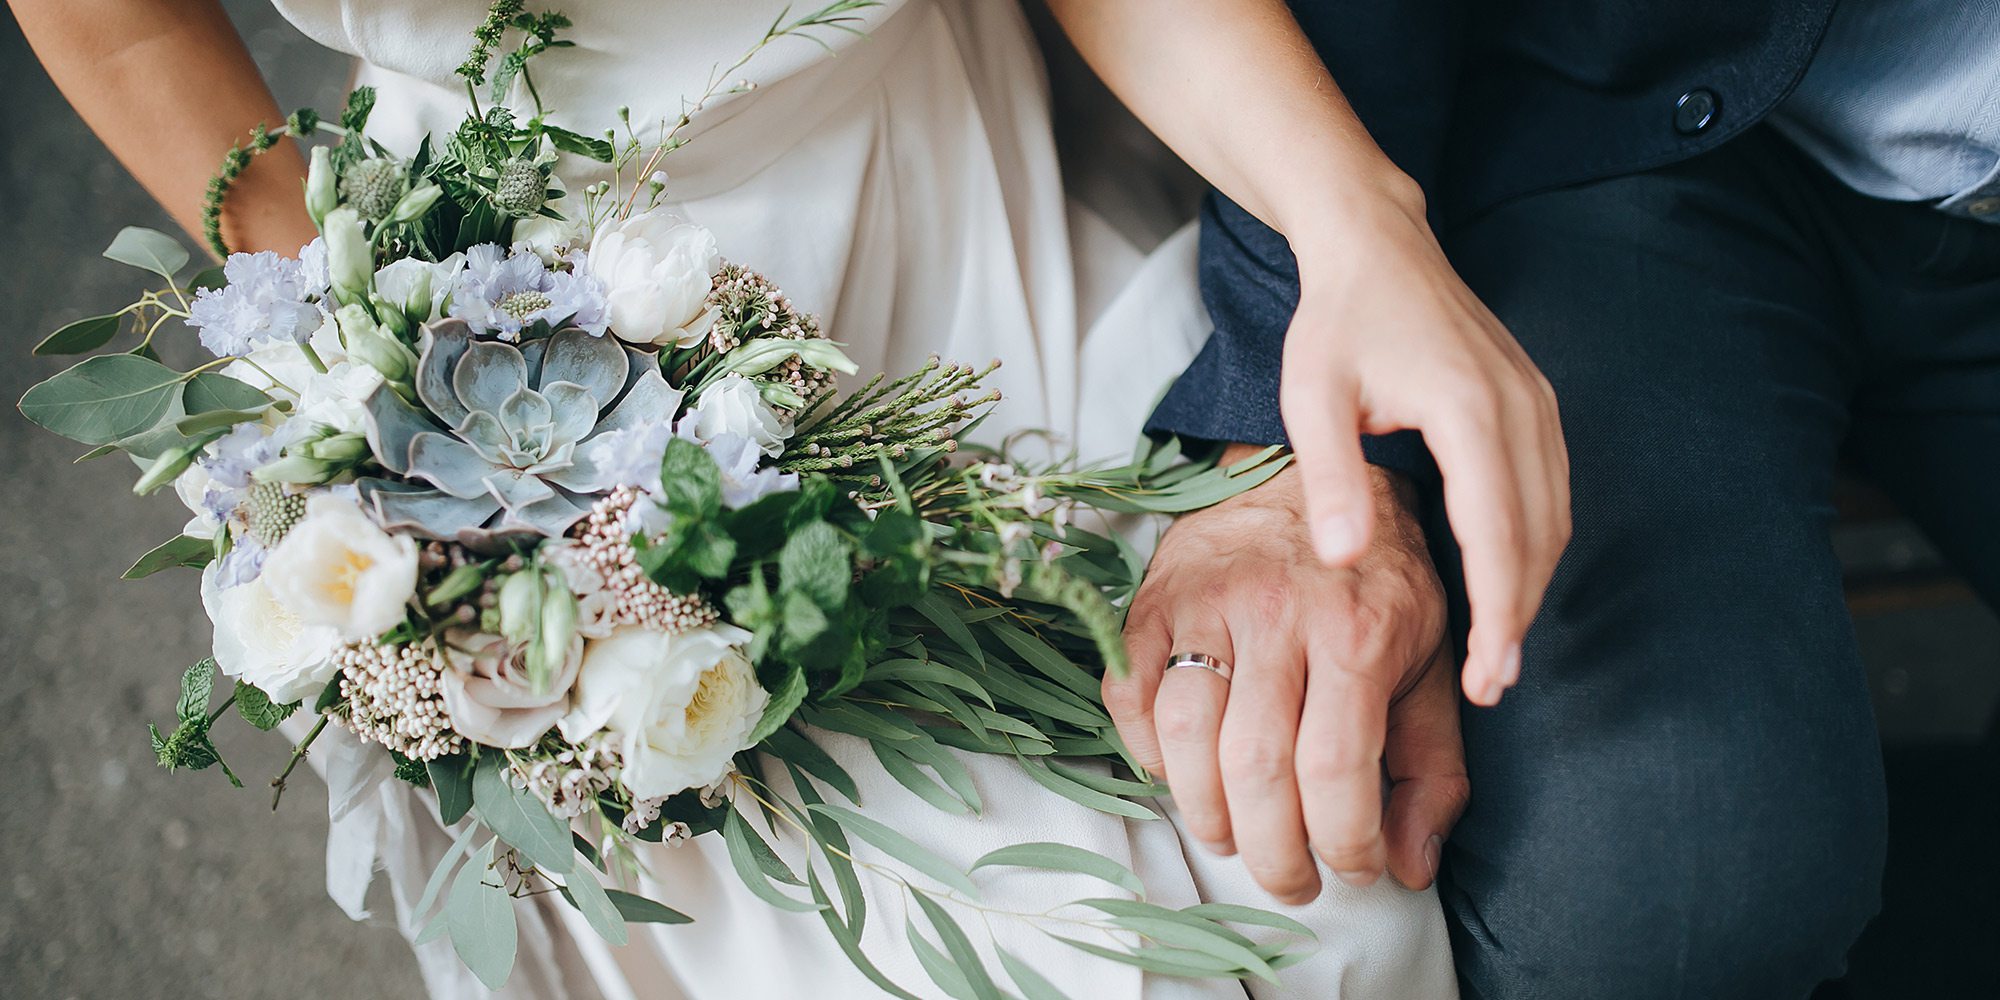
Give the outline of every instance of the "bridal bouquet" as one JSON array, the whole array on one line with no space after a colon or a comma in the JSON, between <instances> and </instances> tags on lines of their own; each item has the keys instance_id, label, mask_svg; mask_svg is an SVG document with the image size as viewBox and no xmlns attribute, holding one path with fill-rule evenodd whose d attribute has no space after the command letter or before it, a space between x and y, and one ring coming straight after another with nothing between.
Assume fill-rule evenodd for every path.
<instances>
[{"instance_id":1,"label":"bridal bouquet","mask_svg":"<svg viewBox=\"0 0 2000 1000\"><path fill-rule=\"evenodd\" d=\"M331 724L382 748L400 778L433 791L440 821L460 834L415 908L489 987L508 979L516 941L511 897L558 891L608 942L623 944L631 922L685 922L667 904L616 888L644 868L636 844L719 834L748 889L774 906L817 913L856 965L886 991L906 997L861 951L863 870L891 878L915 900L931 929L907 934L940 989L961 997L1001 995L951 904L977 902L973 880L860 807L852 777L813 742L818 730L867 739L887 773L935 809L976 814L983 804L963 764L945 748L1010 756L1049 792L1116 815L1150 820L1155 785L1076 765L1126 757L1099 699L1099 670L1120 668L1119 609L1143 567L1127 545L1076 524L1079 511L1175 512L1213 503L1277 471L1269 456L1224 470L1151 448L1123 469L1032 466L960 442L996 395L978 388L985 370L939 361L838 394L834 380L856 366L768 277L722 256L714 235L664 212L659 164L708 93L653 140L586 137L501 104L567 22L502 0L479 31L464 74L472 110L455 132L401 159L366 138L373 93L357 89L336 124L303 110L232 155L211 191L211 226L232 178L281 136L333 136L312 150L304 204L322 233L295 258L244 252L184 279L189 253L165 234L127 228L105 253L166 282L120 311L64 326L37 353L87 353L135 328L137 346L92 357L28 391L19 408L43 427L139 464L138 493L172 488L194 515L183 532L140 558L126 576L199 567L202 601L215 626L213 654L184 673L174 726L153 728L151 745L166 768L230 772L211 736L229 710L263 731L300 712L315 719L290 764ZM1305 928L1256 909L1081 899L1064 925L1108 932L1078 950L1170 974L1268 977L1298 956ZM1064 868L1140 892L1130 870L1076 847L1044 842L999 850L974 865ZM606 163L605 179L570 196L553 175L559 153ZM757 826L790 828L812 845L803 878L768 845ZM167 366L154 346L186 330L213 358L184 371ZM772 27L763 40L846 22L846 1ZM1001 952L1006 973L1026 996L1058 996L1041 975ZM856 864L850 837L887 852L912 875ZM1289 934L1269 944L1230 927L1244 922ZM796 794L779 795L762 772L783 767ZM217 670L232 683L212 708Z\"/></svg>"}]
</instances>

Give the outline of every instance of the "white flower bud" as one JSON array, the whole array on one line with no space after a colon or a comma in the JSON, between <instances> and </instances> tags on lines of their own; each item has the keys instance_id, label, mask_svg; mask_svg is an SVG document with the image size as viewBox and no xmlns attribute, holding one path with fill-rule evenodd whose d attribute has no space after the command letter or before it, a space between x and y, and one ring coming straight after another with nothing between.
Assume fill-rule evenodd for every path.
<instances>
[{"instance_id":1,"label":"white flower bud","mask_svg":"<svg viewBox=\"0 0 2000 1000\"><path fill-rule=\"evenodd\" d=\"M335 173L331 161L331 149L325 146L316 146L311 150L309 170L305 187L306 207L316 227L323 226L326 215L338 206L339 198Z\"/></svg>"},{"instance_id":2,"label":"white flower bud","mask_svg":"<svg viewBox=\"0 0 2000 1000\"><path fill-rule=\"evenodd\" d=\"M368 295L374 272L373 250L358 214L353 208L341 207L326 213L322 226L327 253L330 282L336 298L343 303L364 301Z\"/></svg>"}]
</instances>

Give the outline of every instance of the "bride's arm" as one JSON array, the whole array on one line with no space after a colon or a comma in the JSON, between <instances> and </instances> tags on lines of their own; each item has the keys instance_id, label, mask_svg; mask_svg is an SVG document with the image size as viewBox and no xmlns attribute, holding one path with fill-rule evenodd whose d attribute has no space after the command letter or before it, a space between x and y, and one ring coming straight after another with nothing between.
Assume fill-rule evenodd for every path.
<instances>
[{"instance_id":1,"label":"bride's arm","mask_svg":"<svg viewBox=\"0 0 2000 1000\"><path fill-rule=\"evenodd\" d=\"M276 128L284 119L233 26L217 0L9 0L18 23L48 73L79 114L133 176L190 233L199 237L205 189L227 150L260 123ZM232 188L222 220L225 239L234 249L272 249L291 254L316 234L299 197L304 161L292 143L282 142L254 160Z\"/></svg>"}]
</instances>

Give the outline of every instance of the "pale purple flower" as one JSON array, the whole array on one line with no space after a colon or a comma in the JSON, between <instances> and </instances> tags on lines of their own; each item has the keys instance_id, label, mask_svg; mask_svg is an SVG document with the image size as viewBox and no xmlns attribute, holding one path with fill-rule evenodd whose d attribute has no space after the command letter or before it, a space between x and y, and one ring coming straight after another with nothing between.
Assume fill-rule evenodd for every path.
<instances>
[{"instance_id":1,"label":"pale purple flower","mask_svg":"<svg viewBox=\"0 0 2000 1000\"><path fill-rule=\"evenodd\" d=\"M715 461L720 471L724 506L730 509L742 508L772 493L798 489L799 477L762 464L765 455L757 441L748 436L731 433L722 433L699 443ZM692 441L692 420L683 420L677 434Z\"/></svg>"},{"instance_id":2,"label":"pale purple flower","mask_svg":"<svg viewBox=\"0 0 2000 1000\"><path fill-rule=\"evenodd\" d=\"M450 313L481 331L498 333L504 341L518 340L522 329L542 321L550 326L573 325L600 336L608 326L603 288L595 279L575 271L551 271L534 252L522 248L510 253L496 244L482 244L466 251L464 268L454 282Z\"/></svg>"},{"instance_id":3,"label":"pale purple flower","mask_svg":"<svg viewBox=\"0 0 2000 1000\"><path fill-rule=\"evenodd\" d=\"M198 329L200 343L218 357L244 355L258 347L285 342L304 343L323 321L319 308L305 301L312 292L299 260L282 257L271 251L230 254L223 267L227 285L220 289L202 289L191 304L187 324Z\"/></svg>"},{"instance_id":4,"label":"pale purple flower","mask_svg":"<svg viewBox=\"0 0 2000 1000\"><path fill-rule=\"evenodd\" d=\"M605 477L603 481L609 486L635 486L657 491L664 452L673 434L671 426L666 420L647 422L601 434L588 445L587 458Z\"/></svg>"},{"instance_id":5,"label":"pale purple flower","mask_svg":"<svg viewBox=\"0 0 2000 1000\"><path fill-rule=\"evenodd\" d=\"M301 248L299 253L300 279L304 291L313 296L323 298L330 289L330 275L327 252L323 238L316 237Z\"/></svg>"}]
</instances>

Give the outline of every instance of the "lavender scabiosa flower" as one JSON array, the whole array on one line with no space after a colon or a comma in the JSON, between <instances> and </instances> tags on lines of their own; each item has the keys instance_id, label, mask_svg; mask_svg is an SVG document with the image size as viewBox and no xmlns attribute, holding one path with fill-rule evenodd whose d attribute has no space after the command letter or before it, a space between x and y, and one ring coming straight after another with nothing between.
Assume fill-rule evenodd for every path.
<instances>
[{"instance_id":1,"label":"lavender scabiosa flower","mask_svg":"<svg viewBox=\"0 0 2000 1000\"><path fill-rule=\"evenodd\" d=\"M186 322L198 330L200 343L218 357L243 355L258 347L285 342L304 343L323 320L319 308L305 301L312 292L300 261L268 251L231 254L223 266L228 285L220 289L202 289L191 304Z\"/></svg>"},{"instance_id":2,"label":"lavender scabiosa flower","mask_svg":"<svg viewBox=\"0 0 2000 1000\"><path fill-rule=\"evenodd\" d=\"M535 253L525 248L510 252L495 244L482 244L466 251L464 268L455 278L449 314L482 331L495 332L505 341L517 341L523 329L538 322L553 326L577 326L596 336L604 334L607 323L604 293L598 280L576 271L551 271Z\"/></svg>"},{"instance_id":3,"label":"lavender scabiosa flower","mask_svg":"<svg viewBox=\"0 0 2000 1000\"><path fill-rule=\"evenodd\" d=\"M716 463L720 472L723 505L731 510L744 507L772 493L798 489L799 476L762 464L766 454L759 442L750 436L727 432L703 439L695 436L693 419L683 419L676 430L677 436L700 444Z\"/></svg>"}]
</instances>

